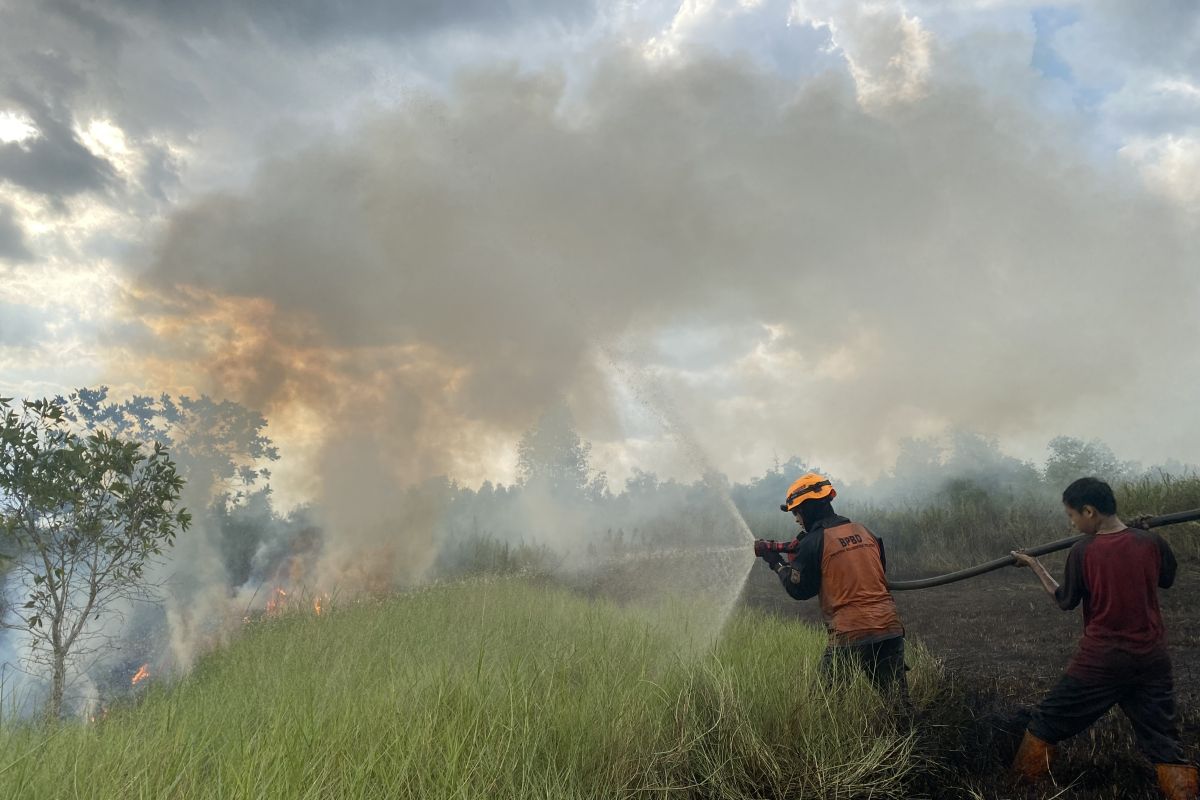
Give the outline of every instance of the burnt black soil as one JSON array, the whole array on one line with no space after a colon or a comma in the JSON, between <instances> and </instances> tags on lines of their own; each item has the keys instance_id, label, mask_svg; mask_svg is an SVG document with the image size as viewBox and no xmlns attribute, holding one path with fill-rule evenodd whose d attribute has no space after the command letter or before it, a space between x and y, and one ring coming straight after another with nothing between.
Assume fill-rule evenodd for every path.
<instances>
[{"instance_id":1,"label":"burnt black soil","mask_svg":"<svg viewBox=\"0 0 1200 800\"><path fill-rule=\"evenodd\" d=\"M916 722L930 755L945 767L913 787L914 796L1006 798L1018 797L1113 798L1159 798L1151 766L1136 751L1129 723L1115 708L1093 728L1061 747L1052 778L1033 791L1018 790L1009 783L1004 768L1012 755L1029 710L1056 681L1074 649L1082 627L1080 612L1060 612L1029 571L1009 568L968 581L932 589L895 593L909 640L918 643L943 664L946 691ZM1200 571L1200 564L1183 564L1175 587L1160 594L1172 654L1185 743L1192 761L1200 757ZM816 600L799 602L787 598L774 575L757 563L741 599L750 606L821 625L821 616Z\"/></svg>"}]
</instances>

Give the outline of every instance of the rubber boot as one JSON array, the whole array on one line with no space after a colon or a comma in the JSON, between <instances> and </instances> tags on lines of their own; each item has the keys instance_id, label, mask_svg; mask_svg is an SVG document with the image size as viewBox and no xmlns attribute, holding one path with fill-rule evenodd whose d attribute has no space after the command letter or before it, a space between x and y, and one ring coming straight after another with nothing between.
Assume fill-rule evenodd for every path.
<instances>
[{"instance_id":1,"label":"rubber boot","mask_svg":"<svg viewBox=\"0 0 1200 800\"><path fill-rule=\"evenodd\" d=\"M1196 766L1184 764L1156 764L1156 771L1158 779L1159 787L1167 800L1196 800L1200 793L1200 778Z\"/></svg>"},{"instance_id":2,"label":"rubber boot","mask_svg":"<svg viewBox=\"0 0 1200 800\"><path fill-rule=\"evenodd\" d=\"M1055 752L1055 747L1039 738L1027 730L1023 738L1012 765L1011 772L1016 779L1022 783L1032 784L1049 773L1050 762Z\"/></svg>"}]
</instances>

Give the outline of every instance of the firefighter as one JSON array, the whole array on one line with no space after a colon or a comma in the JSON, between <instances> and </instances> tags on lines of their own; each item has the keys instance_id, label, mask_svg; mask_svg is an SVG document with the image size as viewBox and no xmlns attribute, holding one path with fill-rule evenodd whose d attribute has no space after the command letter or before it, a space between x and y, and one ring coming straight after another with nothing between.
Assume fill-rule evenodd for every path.
<instances>
[{"instance_id":1,"label":"firefighter","mask_svg":"<svg viewBox=\"0 0 1200 800\"><path fill-rule=\"evenodd\" d=\"M884 543L864 526L835 513L831 502L837 494L827 477L809 472L791 484L781 510L792 514L802 530L795 541L784 543L762 540L755 541L755 552L777 573L786 592L794 599L803 600L818 596L829 633L829 643L821 659L820 672L827 677L839 666L862 668L880 691L898 697L906 709L909 703L904 652L904 632L895 603L886 585Z\"/></svg>"},{"instance_id":2,"label":"firefighter","mask_svg":"<svg viewBox=\"0 0 1200 800\"><path fill-rule=\"evenodd\" d=\"M1159 785L1168 800L1196 800L1199 791L1197 769L1185 760L1180 740L1172 674L1157 590L1169 588L1175 580L1176 560L1169 545L1156 533L1128 527L1117 515L1116 499L1109 484L1095 478L1081 478L1068 486L1061 497L1071 525L1086 536L1070 549L1061 586L1035 557L1014 550L1019 566L1029 566L1063 611L1083 605L1084 633L1063 676L1035 710L1012 767L1017 778L1030 784L1047 773L1056 744L1085 730L1116 704L1131 721L1139 749L1155 764Z\"/></svg>"}]
</instances>

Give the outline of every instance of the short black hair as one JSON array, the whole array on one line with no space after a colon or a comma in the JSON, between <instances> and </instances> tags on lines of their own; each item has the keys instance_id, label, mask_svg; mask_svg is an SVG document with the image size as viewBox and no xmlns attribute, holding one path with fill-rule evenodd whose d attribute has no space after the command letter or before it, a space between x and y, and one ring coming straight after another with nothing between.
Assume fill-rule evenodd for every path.
<instances>
[{"instance_id":1,"label":"short black hair","mask_svg":"<svg viewBox=\"0 0 1200 800\"><path fill-rule=\"evenodd\" d=\"M1114 493L1109 484L1095 477L1084 477L1073 482L1063 491L1062 500L1064 504L1078 512L1082 512L1085 506L1090 505L1103 515L1111 515L1116 513L1117 505Z\"/></svg>"}]
</instances>

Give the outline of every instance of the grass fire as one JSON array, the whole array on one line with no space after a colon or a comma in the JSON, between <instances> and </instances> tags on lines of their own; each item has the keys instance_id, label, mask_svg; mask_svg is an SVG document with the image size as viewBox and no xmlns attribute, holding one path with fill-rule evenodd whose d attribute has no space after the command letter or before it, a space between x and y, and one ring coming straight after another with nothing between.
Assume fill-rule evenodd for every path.
<instances>
[{"instance_id":1,"label":"grass fire","mask_svg":"<svg viewBox=\"0 0 1200 800\"><path fill-rule=\"evenodd\" d=\"M137 686L136 685L150 676L150 672L148 668L148 664L143 664L131 678L131 685Z\"/></svg>"}]
</instances>

